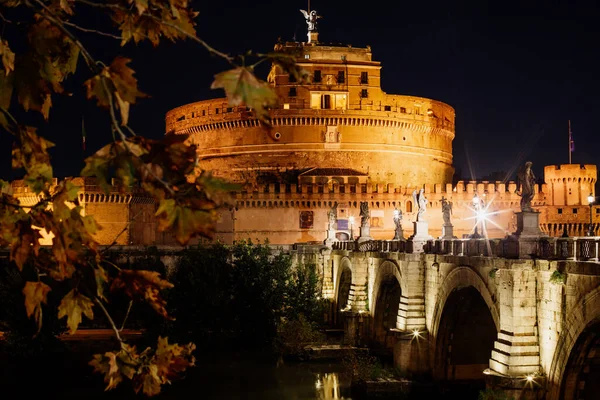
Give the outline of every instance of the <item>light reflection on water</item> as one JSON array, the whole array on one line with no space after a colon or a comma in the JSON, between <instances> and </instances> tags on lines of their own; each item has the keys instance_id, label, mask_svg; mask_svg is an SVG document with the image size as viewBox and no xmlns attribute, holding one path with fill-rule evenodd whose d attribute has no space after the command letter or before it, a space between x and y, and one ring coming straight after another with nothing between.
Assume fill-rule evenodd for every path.
<instances>
[{"instance_id":1,"label":"light reflection on water","mask_svg":"<svg viewBox=\"0 0 600 400\"><path fill-rule=\"evenodd\" d=\"M348 397L344 397L340 395L340 385L338 373L335 372L331 373L316 373L316 381L315 385L317 397L316 398L320 400L352 400Z\"/></svg>"}]
</instances>

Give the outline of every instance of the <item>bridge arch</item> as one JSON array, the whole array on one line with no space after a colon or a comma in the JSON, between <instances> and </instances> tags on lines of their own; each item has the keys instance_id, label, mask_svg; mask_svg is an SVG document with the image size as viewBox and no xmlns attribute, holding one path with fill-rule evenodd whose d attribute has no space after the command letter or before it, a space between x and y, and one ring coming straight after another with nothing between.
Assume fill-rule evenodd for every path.
<instances>
[{"instance_id":1,"label":"bridge arch","mask_svg":"<svg viewBox=\"0 0 600 400\"><path fill-rule=\"evenodd\" d=\"M335 292L335 303L337 312L351 306L350 291L352 283L353 274L352 273L352 263L348 257L343 257L337 272Z\"/></svg>"},{"instance_id":2,"label":"bridge arch","mask_svg":"<svg viewBox=\"0 0 600 400\"><path fill-rule=\"evenodd\" d=\"M489 361L500 326L499 313L485 282L474 270L467 266L461 266L452 270L444 279L440 286L433 312L430 333L433 361L433 373L435 378L451 381L477 381L483 385L484 381L483 371L489 366Z\"/></svg>"},{"instance_id":3,"label":"bridge arch","mask_svg":"<svg viewBox=\"0 0 600 400\"><path fill-rule=\"evenodd\" d=\"M386 345L389 338L389 330L392 328L398 328L398 317L400 306L400 300L402 293L406 293L406 283L401 274L400 266L396 263L387 259L379 265L373 285L372 293L369 300L373 318L372 336L375 343L381 345Z\"/></svg>"},{"instance_id":4,"label":"bridge arch","mask_svg":"<svg viewBox=\"0 0 600 400\"><path fill-rule=\"evenodd\" d=\"M577 307L568 313L563 329L559 337L548 376L549 400L592 399L600 388L600 286L586 295Z\"/></svg>"}]
</instances>

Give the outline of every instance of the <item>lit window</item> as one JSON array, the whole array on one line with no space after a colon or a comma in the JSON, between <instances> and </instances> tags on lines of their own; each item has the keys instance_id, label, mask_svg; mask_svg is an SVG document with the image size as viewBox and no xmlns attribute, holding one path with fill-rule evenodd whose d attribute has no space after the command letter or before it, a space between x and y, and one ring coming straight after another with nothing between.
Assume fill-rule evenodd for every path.
<instances>
[{"instance_id":1,"label":"lit window","mask_svg":"<svg viewBox=\"0 0 600 400\"><path fill-rule=\"evenodd\" d=\"M290 109L290 104L288 103L284 103L283 105L283 109L287 109L286 110Z\"/></svg>"},{"instance_id":2,"label":"lit window","mask_svg":"<svg viewBox=\"0 0 600 400\"><path fill-rule=\"evenodd\" d=\"M305 54L304 57L306 59L310 59L310 54Z\"/></svg>"}]
</instances>

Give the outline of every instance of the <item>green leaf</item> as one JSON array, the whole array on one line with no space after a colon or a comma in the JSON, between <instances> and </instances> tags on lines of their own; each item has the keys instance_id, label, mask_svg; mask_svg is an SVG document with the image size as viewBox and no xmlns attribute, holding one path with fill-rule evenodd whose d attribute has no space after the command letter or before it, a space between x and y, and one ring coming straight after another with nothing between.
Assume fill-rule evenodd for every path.
<instances>
[{"instance_id":1,"label":"green leaf","mask_svg":"<svg viewBox=\"0 0 600 400\"><path fill-rule=\"evenodd\" d=\"M58 308L58 318L60 319L66 316L67 318L67 325L71 334L74 334L82 320L82 313L89 319L93 319L93 303L91 299L79 293L76 289L72 289L62 300Z\"/></svg>"},{"instance_id":2,"label":"green leaf","mask_svg":"<svg viewBox=\"0 0 600 400\"><path fill-rule=\"evenodd\" d=\"M211 86L212 89L223 88L231 106L245 105L253 109L257 117L263 122L270 126L270 117L268 112L268 108L277 105L277 96L268 84L257 79L253 73L247 68L243 67L238 67L215 75L215 79Z\"/></svg>"}]
</instances>

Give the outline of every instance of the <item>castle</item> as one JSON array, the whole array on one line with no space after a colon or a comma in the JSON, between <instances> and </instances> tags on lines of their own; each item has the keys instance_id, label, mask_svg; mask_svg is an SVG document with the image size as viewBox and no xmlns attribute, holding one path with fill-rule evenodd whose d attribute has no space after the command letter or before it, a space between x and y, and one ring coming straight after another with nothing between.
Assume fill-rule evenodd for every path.
<instances>
[{"instance_id":1,"label":"castle","mask_svg":"<svg viewBox=\"0 0 600 400\"><path fill-rule=\"evenodd\" d=\"M309 31L309 42L277 43L274 50L293 56L310 78L308 82L298 82L274 63L267 78L280 100L279 105L269 111L273 128L267 130L248 107L233 107L223 98L200 101L173 109L166 114L166 135L188 134L190 143L197 145L200 168L212 171L217 176L242 184L243 189L235 194L235 207L221 211L216 237L226 243L248 238L278 244L322 242L327 238L331 209L337 214L333 228L336 241L357 238L360 202L368 202L370 213L370 234L373 239L392 239L395 235L394 217L400 215L404 236L411 236L417 209L411 193L422 188L429 203L425 215L431 237L441 237L443 223L441 205L443 198L452 203L453 236L460 238L479 233L491 238L505 237L517 230L515 212L521 211L516 182L460 181L453 185L452 142L455 136L455 111L451 106L436 100L419 97L387 94L381 88L381 63L373 60L371 48L320 44L317 31ZM544 166L544 184L536 185L532 205L539 214L540 229L549 236L585 236L591 225L594 235L598 230L599 208L590 207L587 198L595 195L596 165L565 164ZM154 202L141 192L103 194L91 178L73 178L82 188L79 199L87 214L93 214L103 228L98 239L103 244L111 244L118 233L117 244L149 245L175 243L169 234L158 234L153 218ZM34 201L21 181L13 182L14 193L23 201ZM476 217L478 206L486 215Z\"/></svg>"}]
</instances>

